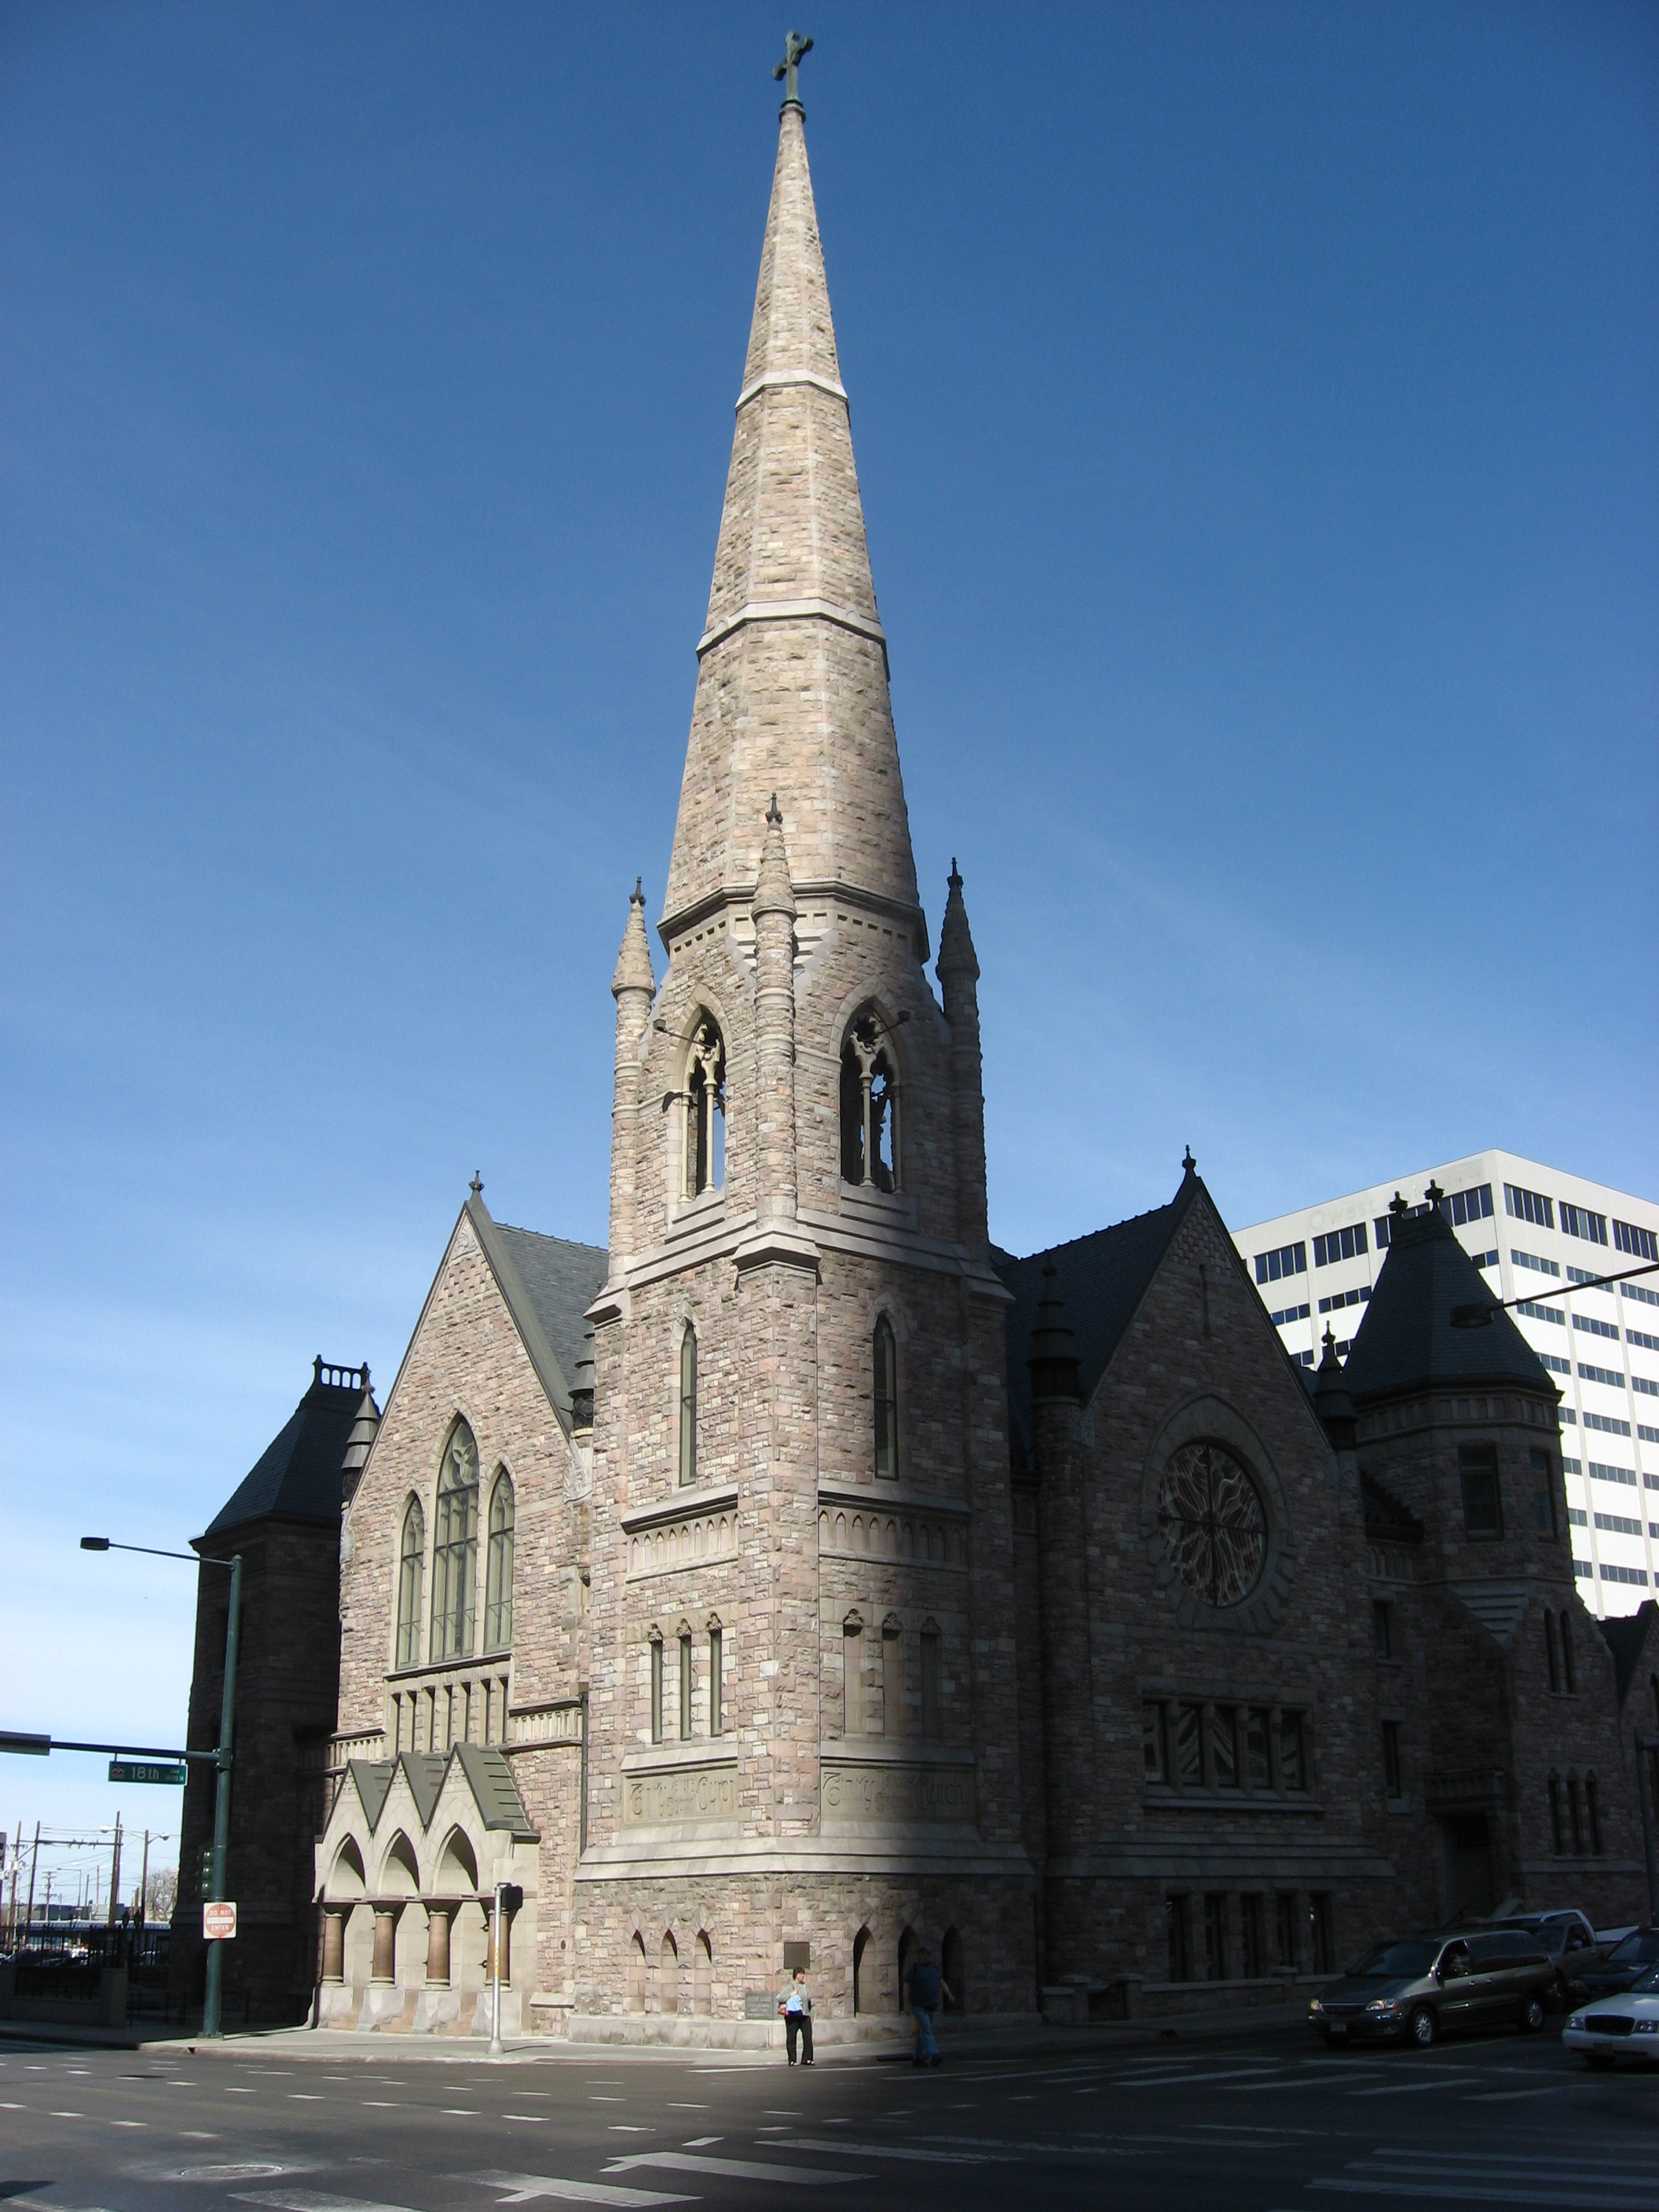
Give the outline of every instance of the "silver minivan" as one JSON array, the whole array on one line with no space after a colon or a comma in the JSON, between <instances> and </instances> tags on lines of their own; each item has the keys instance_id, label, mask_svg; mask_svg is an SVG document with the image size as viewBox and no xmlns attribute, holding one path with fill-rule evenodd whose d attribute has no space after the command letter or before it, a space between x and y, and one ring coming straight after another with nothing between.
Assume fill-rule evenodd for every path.
<instances>
[{"instance_id":1,"label":"silver minivan","mask_svg":"<svg viewBox=\"0 0 1659 2212\"><path fill-rule=\"evenodd\" d=\"M1403 1939L1377 1944L1310 2003L1310 2024L1329 2044L1374 2039L1405 2040L1425 2049L1443 2033L1510 2023L1532 2033L1543 2029L1554 1984L1554 1967L1535 1936L1520 1931L1491 1931Z\"/></svg>"}]
</instances>

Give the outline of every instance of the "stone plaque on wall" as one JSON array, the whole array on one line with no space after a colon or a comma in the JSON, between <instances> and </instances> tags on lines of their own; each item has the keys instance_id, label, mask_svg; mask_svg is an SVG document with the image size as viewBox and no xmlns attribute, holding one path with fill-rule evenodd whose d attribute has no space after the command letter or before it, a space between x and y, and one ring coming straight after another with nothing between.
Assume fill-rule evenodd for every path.
<instances>
[{"instance_id":1,"label":"stone plaque on wall","mask_svg":"<svg viewBox=\"0 0 1659 2212\"><path fill-rule=\"evenodd\" d=\"M624 1778L623 1824L628 1826L736 1819L738 1813L738 1775L735 1764L715 1766L685 1767L627 1775Z\"/></svg>"},{"instance_id":2,"label":"stone plaque on wall","mask_svg":"<svg viewBox=\"0 0 1659 2212\"><path fill-rule=\"evenodd\" d=\"M932 1822L972 1826L976 1818L973 1769L968 1766L888 1764L836 1765L825 1762L820 1772L823 1824L890 1822Z\"/></svg>"}]
</instances>

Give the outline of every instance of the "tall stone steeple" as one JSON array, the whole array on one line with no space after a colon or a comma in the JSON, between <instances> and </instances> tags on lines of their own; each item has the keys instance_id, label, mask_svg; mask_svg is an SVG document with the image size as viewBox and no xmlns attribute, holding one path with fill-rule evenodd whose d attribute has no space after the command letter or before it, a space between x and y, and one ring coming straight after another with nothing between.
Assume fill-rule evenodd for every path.
<instances>
[{"instance_id":1,"label":"tall stone steeple","mask_svg":"<svg viewBox=\"0 0 1659 2212\"><path fill-rule=\"evenodd\" d=\"M665 944L690 917L755 882L769 795L776 790L789 819L790 869L798 896L830 886L870 898L922 927L889 691L886 642L878 617L799 102L786 101L717 549L662 924Z\"/></svg>"},{"instance_id":2,"label":"tall stone steeple","mask_svg":"<svg viewBox=\"0 0 1659 2212\"><path fill-rule=\"evenodd\" d=\"M685 2011L699 1969L728 2014L748 1990L775 1986L797 1941L836 1979L838 2008L896 2009L905 1927L951 1930L988 1965L979 2002L1008 2010L1027 2001L1031 1870L1021 1842L1003 1287L988 1262L976 957L954 870L933 990L851 442L797 99L786 100L661 927L668 963L654 985L636 892L617 966L611 1273L595 1304L585 1829L578 1875L580 2008Z\"/></svg>"}]
</instances>

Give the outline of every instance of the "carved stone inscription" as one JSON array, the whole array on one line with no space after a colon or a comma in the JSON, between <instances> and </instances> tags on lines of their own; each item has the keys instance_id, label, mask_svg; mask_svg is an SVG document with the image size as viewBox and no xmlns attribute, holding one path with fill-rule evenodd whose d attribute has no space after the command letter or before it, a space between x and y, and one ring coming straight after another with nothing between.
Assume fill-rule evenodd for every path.
<instances>
[{"instance_id":1,"label":"carved stone inscription","mask_svg":"<svg viewBox=\"0 0 1659 2212\"><path fill-rule=\"evenodd\" d=\"M624 1826L632 1826L734 1819L738 1813L738 1776L734 1766L700 1767L633 1775L625 1778L623 1807Z\"/></svg>"},{"instance_id":2,"label":"carved stone inscription","mask_svg":"<svg viewBox=\"0 0 1659 2212\"><path fill-rule=\"evenodd\" d=\"M840 1766L825 1764L820 1771L823 1820L825 1826L848 1822L927 1822L973 1825L975 1820L974 1776L970 1768L882 1765Z\"/></svg>"}]
</instances>

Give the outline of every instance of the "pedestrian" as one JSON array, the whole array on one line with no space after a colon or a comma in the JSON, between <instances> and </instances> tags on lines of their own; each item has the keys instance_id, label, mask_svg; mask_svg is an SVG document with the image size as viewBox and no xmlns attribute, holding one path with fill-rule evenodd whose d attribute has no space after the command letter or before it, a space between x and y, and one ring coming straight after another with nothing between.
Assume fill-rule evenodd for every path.
<instances>
[{"instance_id":1,"label":"pedestrian","mask_svg":"<svg viewBox=\"0 0 1659 2212\"><path fill-rule=\"evenodd\" d=\"M779 2012L785 2021L787 2063L793 2068L797 2063L797 2042L799 2038L802 2051L801 2063L810 2068L813 2063L811 1999L806 1984L805 1969L798 1967L779 2003Z\"/></svg>"},{"instance_id":2,"label":"pedestrian","mask_svg":"<svg viewBox=\"0 0 1659 2212\"><path fill-rule=\"evenodd\" d=\"M906 2002L916 2021L916 2044L913 2063L919 2067L937 2067L942 2060L934 2034L933 2018L943 2002L956 2002L926 1947L921 1949L905 1973L903 1987Z\"/></svg>"}]
</instances>

